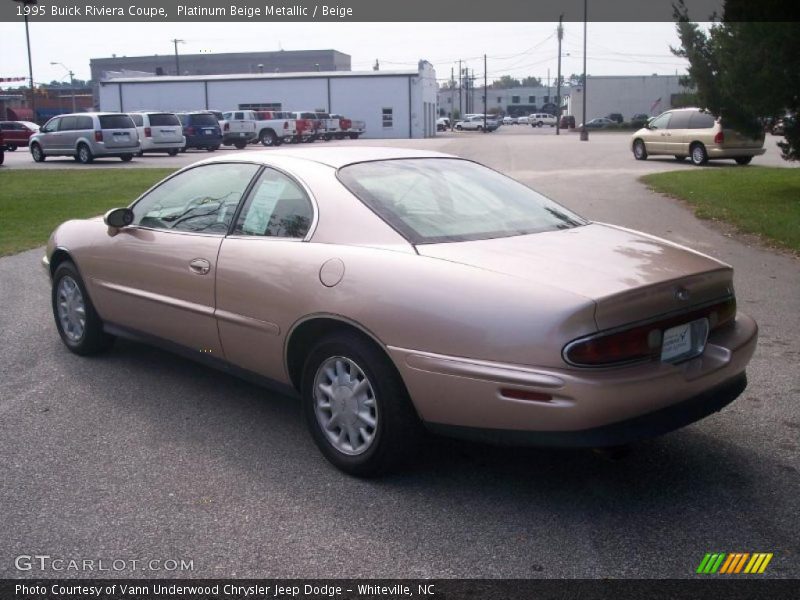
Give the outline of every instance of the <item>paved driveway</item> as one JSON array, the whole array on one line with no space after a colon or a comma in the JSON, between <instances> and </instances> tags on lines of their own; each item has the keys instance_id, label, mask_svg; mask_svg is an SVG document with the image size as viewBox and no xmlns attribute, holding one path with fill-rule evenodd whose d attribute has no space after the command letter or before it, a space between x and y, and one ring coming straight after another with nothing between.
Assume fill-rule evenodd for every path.
<instances>
[{"instance_id":1,"label":"paved driveway","mask_svg":"<svg viewBox=\"0 0 800 600\"><path fill-rule=\"evenodd\" d=\"M774 552L767 576L799 577L800 453L800 265L796 259L744 243L693 217L680 203L649 193L635 178L646 172L692 167L664 159L634 162L622 134L593 134L587 144L575 136L510 128L490 135L450 133L433 140L401 141L397 145L438 149L479 160L530 183L585 216L638 228L708 252L734 265L740 307L759 320L761 336L746 393L726 410L679 432L642 444L624 461L608 462L590 452L494 448L435 439L415 469L378 481L362 481L341 475L322 460L305 431L298 405L288 399L157 350L122 341L106 356L83 360L63 349L51 321L47 284L38 265L41 249L0 259L0 326L5 342L0 378L0 576L55 576L58 572L16 572L13 558L24 553L88 559L193 559L195 577L689 577L707 551ZM171 159L145 158L123 168L172 164L206 156L194 153ZM49 161L35 168L78 167L71 161ZM757 164L781 164L773 150ZM6 155L12 169L23 154ZM134 575L172 575L164 571Z\"/></svg>"}]
</instances>

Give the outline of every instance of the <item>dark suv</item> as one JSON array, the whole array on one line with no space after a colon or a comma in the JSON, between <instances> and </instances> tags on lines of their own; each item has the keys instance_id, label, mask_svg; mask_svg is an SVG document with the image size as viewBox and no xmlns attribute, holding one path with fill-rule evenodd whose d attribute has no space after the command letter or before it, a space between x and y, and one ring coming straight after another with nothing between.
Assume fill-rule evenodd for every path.
<instances>
[{"instance_id":1,"label":"dark suv","mask_svg":"<svg viewBox=\"0 0 800 600\"><path fill-rule=\"evenodd\" d=\"M185 147L180 151L184 152L189 148L205 149L209 151L214 151L218 149L222 143L223 138L220 126L218 121L214 114L208 111L199 111L195 112L177 113L183 128L183 133L186 139Z\"/></svg>"}]
</instances>

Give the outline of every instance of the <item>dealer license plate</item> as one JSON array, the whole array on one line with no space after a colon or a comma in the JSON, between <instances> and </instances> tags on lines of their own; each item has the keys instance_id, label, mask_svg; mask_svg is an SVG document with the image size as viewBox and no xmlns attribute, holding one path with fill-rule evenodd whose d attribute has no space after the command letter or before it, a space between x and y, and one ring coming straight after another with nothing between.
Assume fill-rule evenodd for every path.
<instances>
[{"instance_id":1,"label":"dealer license plate","mask_svg":"<svg viewBox=\"0 0 800 600\"><path fill-rule=\"evenodd\" d=\"M693 346L692 341L692 323L686 323L666 330L663 335L661 358L662 361L668 361L688 353L692 350Z\"/></svg>"}]
</instances>

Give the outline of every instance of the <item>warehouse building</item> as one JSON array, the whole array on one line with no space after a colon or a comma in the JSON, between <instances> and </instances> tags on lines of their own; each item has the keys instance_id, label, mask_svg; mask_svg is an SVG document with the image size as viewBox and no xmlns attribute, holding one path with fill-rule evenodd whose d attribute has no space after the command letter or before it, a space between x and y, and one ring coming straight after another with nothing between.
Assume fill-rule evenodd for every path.
<instances>
[{"instance_id":1,"label":"warehouse building","mask_svg":"<svg viewBox=\"0 0 800 600\"><path fill-rule=\"evenodd\" d=\"M325 72L244 74L115 78L101 81L99 85L99 108L104 111L164 110L171 111L204 110L210 109L225 111L240 109L298 111L307 110L342 114L351 119L365 121L366 127L364 138L419 138L435 136L437 83L434 68L426 61L420 61L417 70L391 71L333 71Z\"/></svg>"}]
</instances>

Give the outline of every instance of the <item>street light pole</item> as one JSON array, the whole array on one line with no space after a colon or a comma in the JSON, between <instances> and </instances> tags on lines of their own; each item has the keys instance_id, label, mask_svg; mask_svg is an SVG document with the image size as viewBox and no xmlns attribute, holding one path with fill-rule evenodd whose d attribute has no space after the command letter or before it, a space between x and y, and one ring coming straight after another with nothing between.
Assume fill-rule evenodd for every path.
<instances>
[{"instance_id":1,"label":"street light pole","mask_svg":"<svg viewBox=\"0 0 800 600\"><path fill-rule=\"evenodd\" d=\"M583 92L582 115L582 127L580 137L580 141L588 141L589 139L588 131L586 129L586 115L587 93L587 81L586 66L587 28L587 0L584 0L584 23L583 56Z\"/></svg>"},{"instance_id":2,"label":"street light pole","mask_svg":"<svg viewBox=\"0 0 800 600\"><path fill-rule=\"evenodd\" d=\"M29 69L30 91L30 103L32 114L32 119L35 123L36 119L35 94L32 66L31 49L29 33L28 16L25 11L24 18L26 36L27 52ZM38 0L13 0L16 2L21 2L23 5L23 11L29 6L38 4Z\"/></svg>"},{"instance_id":3,"label":"street light pole","mask_svg":"<svg viewBox=\"0 0 800 600\"><path fill-rule=\"evenodd\" d=\"M59 65L66 69L70 78L70 82L72 105L72 112L75 113L76 111L76 100L75 93L74 76L74 72L67 67L63 63L57 62L50 62L51 65Z\"/></svg>"},{"instance_id":4,"label":"street light pole","mask_svg":"<svg viewBox=\"0 0 800 600\"><path fill-rule=\"evenodd\" d=\"M171 39L174 45L174 49L176 69L176 76L180 76L179 58L178 49L178 43L185 43L185 41L181 39Z\"/></svg>"},{"instance_id":5,"label":"street light pole","mask_svg":"<svg viewBox=\"0 0 800 600\"><path fill-rule=\"evenodd\" d=\"M556 84L557 92L557 112L556 135L560 135L561 107L561 47L563 36L563 12L559 18L559 23L557 31L558 43L558 60Z\"/></svg>"}]
</instances>

